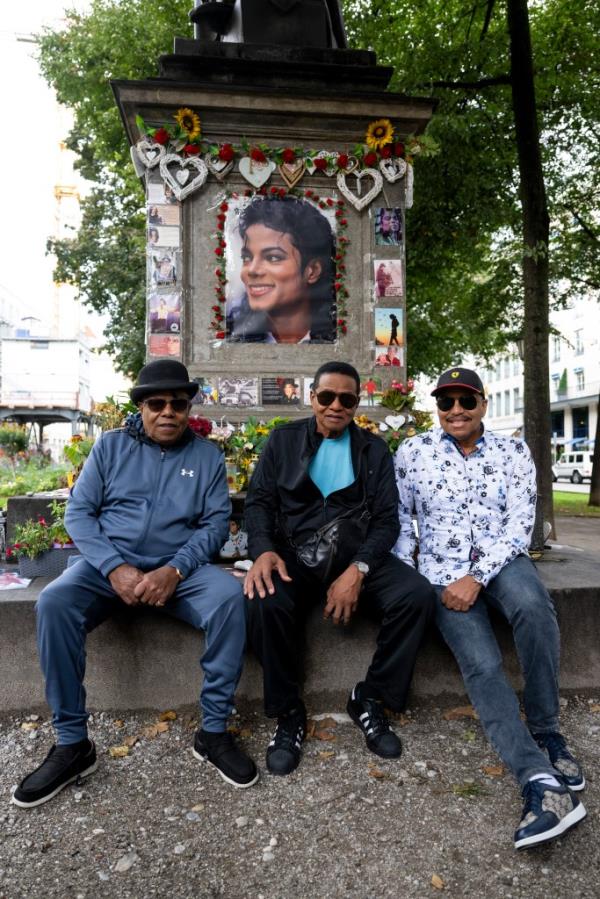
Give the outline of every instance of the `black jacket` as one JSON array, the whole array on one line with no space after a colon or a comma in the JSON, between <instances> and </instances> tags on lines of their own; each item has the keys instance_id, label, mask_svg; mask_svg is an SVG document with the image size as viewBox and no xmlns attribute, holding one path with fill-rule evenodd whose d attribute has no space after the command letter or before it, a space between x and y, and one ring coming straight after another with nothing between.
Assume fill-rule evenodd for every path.
<instances>
[{"instance_id":1,"label":"black jacket","mask_svg":"<svg viewBox=\"0 0 600 899\"><path fill-rule=\"evenodd\" d=\"M287 545L283 527L298 546L310 538L316 530L349 509L359 506L364 498L365 478L367 499L372 518L365 542L354 558L366 562L373 570L393 547L399 535L398 498L392 459L386 444L381 438L351 423L350 428L352 460L356 479L352 484L331 494L325 499L308 474L308 466L324 438L316 429L316 419L312 417L291 422L273 431L263 450L249 486L245 507L245 518L249 539L249 555L254 560L265 551L279 551Z\"/></svg>"}]
</instances>

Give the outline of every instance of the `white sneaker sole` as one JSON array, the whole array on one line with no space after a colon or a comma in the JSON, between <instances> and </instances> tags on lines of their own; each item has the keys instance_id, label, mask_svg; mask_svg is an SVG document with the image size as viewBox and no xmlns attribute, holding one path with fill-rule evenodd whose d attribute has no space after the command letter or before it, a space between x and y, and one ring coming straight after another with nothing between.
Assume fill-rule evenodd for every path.
<instances>
[{"instance_id":1,"label":"white sneaker sole","mask_svg":"<svg viewBox=\"0 0 600 899\"><path fill-rule=\"evenodd\" d=\"M67 786L81 778L82 779L94 773L97 769L98 765L97 759L89 768L71 778L60 785L53 791L47 795L39 799L32 802L24 802L15 798L14 793L11 798L11 803L21 808L31 808L39 806L51 800Z\"/></svg>"},{"instance_id":2,"label":"white sneaker sole","mask_svg":"<svg viewBox=\"0 0 600 899\"><path fill-rule=\"evenodd\" d=\"M586 785L586 782L584 777L582 777L582 781L580 784L571 786L567 784L568 788L571 792L578 792L584 790Z\"/></svg>"},{"instance_id":3,"label":"white sneaker sole","mask_svg":"<svg viewBox=\"0 0 600 899\"><path fill-rule=\"evenodd\" d=\"M198 760L214 768L224 781L236 788L241 789L245 789L252 786L257 783L259 776L258 769L255 778L247 783L240 783L230 778L217 766L208 759L202 755L194 748L192 748L193 755Z\"/></svg>"},{"instance_id":4,"label":"white sneaker sole","mask_svg":"<svg viewBox=\"0 0 600 899\"><path fill-rule=\"evenodd\" d=\"M581 801L573 810L560 820L560 822L551 830L515 841L515 849L530 848L548 842L557 838L574 826L587 815L586 810Z\"/></svg>"}]
</instances>

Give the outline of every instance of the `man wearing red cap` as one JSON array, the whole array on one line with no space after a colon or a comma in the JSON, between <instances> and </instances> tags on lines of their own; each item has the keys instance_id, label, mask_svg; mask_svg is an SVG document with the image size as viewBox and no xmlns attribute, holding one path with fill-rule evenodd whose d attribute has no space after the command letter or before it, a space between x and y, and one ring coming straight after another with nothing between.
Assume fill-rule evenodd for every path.
<instances>
[{"instance_id":1,"label":"man wearing red cap","mask_svg":"<svg viewBox=\"0 0 600 899\"><path fill-rule=\"evenodd\" d=\"M488 405L478 373L459 366L442 373L432 394L436 398L440 428L402 442L395 459L401 531L395 550L399 558L412 565L417 545L411 517L416 514L419 535L418 568L437 589L436 623L459 665L469 694L489 741L521 785L525 802L522 818L515 834L515 848L526 849L559 837L587 815L584 806L573 793L585 788L584 774L559 731L558 710L559 633L553 603L528 555L535 514L536 492L535 470L528 448L521 439L498 436L484 429L483 421ZM527 723L522 722L518 700L504 673L501 654L489 622L489 607L498 610L511 625L525 682L523 699Z\"/></svg>"}]
</instances>

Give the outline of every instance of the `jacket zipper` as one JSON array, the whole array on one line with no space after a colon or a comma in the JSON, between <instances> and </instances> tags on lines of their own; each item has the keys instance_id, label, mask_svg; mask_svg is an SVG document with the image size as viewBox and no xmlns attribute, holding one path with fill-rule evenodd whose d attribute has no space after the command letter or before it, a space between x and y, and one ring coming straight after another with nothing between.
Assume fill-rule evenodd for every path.
<instances>
[{"instance_id":1,"label":"jacket zipper","mask_svg":"<svg viewBox=\"0 0 600 899\"><path fill-rule=\"evenodd\" d=\"M148 511L145 526L141 537L137 545L138 548L144 545L147 534L150 528L151 521L153 517L155 500L158 493L158 489L162 476L162 464L166 455L166 450L161 447L160 454L160 459L152 495L152 501Z\"/></svg>"}]
</instances>

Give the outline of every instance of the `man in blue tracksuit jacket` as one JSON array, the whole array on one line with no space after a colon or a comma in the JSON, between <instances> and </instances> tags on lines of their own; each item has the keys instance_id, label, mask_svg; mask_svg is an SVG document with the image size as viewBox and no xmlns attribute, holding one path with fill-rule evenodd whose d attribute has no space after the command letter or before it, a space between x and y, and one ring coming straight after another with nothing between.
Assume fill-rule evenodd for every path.
<instances>
[{"instance_id":1,"label":"man in blue tracksuit jacket","mask_svg":"<svg viewBox=\"0 0 600 899\"><path fill-rule=\"evenodd\" d=\"M205 651L201 661L205 679L201 693L202 727L195 736L194 756L212 764L226 781L238 787L250 786L259 778L254 763L237 746L226 728L242 666L245 643L245 608L240 584L230 575L210 564L227 538L230 507L223 455L216 446L194 434L188 426L190 402L198 388L180 361L160 359L145 365L131 394L141 411L128 417L124 428L104 433L95 444L68 500L65 525L82 556L41 593L37 608L39 657L46 682L46 694L58 740L41 766L23 780L13 795L13 803L26 808L48 801L69 783L96 770L95 746L88 738L84 686L86 635L121 606L152 605L205 631Z\"/></svg>"}]
</instances>

